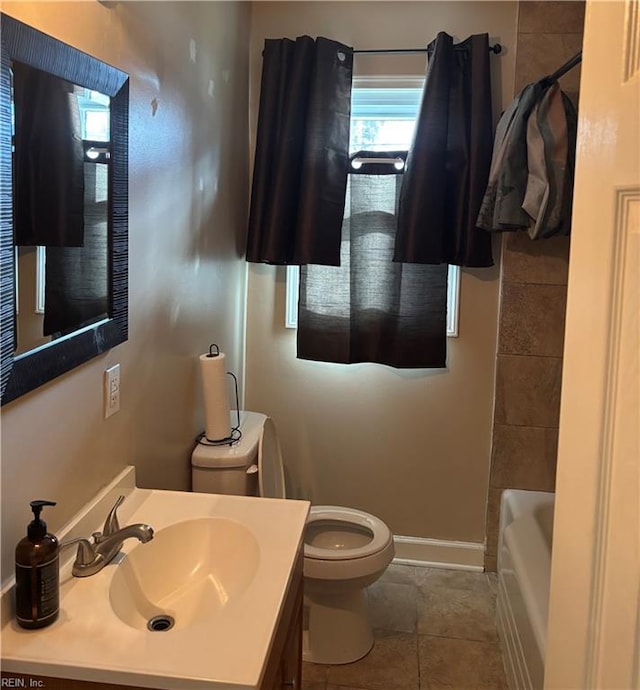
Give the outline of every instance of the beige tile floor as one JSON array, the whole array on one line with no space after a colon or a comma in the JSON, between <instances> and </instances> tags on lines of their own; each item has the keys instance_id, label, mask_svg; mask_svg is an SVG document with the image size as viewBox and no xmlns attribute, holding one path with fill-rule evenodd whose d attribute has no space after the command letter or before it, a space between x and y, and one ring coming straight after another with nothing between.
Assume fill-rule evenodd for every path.
<instances>
[{"instance_id":1,"label":"beige tile floor","mask_svg":"<svg viewBox=\"0 0 640 690\"><path fill-rule=\"evenodd\" d=\"M458 690L507 690L495 626L495 610L496 588L495 574L476 573L392 564L380 580L368 589L369 606L376 640L373 650L364 658L351 664L331 666L304 663L302 690L442 690L446 688Z\"/></svg>"}]
</instances>

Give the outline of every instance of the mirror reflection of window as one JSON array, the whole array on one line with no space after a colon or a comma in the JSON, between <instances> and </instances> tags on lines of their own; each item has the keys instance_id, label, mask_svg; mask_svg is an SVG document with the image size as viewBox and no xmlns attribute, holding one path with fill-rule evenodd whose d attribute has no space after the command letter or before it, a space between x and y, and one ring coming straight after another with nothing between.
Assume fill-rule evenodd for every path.
<instances>
[{"instance_id":1,"label":"mirror reflection of window","mask_svg":"<svg viewBox=\"0 0 640 690\"><path fill-rule=\"evenodd\" d=\"M81 116L82 139L104 142L110 142L110 116L109 112L110 98L96 91L76 87L75 91Z\"/></svg>"},{"instance_id":2,"label":"mirror reflection of window","mask_svg":"<svg viewBox=\"0 0 640 690\"><path fill-rule=\"evenodd\" d=\"M110 140L110 98L101 93L83 88L15 62L13 68L14 90L14 184L19 187L25 174L25 155L29 166L37 166L36 175L47 164L55 167L57 158L64 158L65 153L59 153L62 134L55 130L71 112L69 131L74 130L70 146L80 146L82 184L80 241L77 232L71 234L71 242L65 239L65 227L58 228L50 241L47 237L49 226L40 232L45 234L43 242L37 246L20 244L19 213L14 213L16 242L18 249L16 268L20 304L16 303L16 354L21 354L109 317L108 280L109 243L108 214ZM64 220L64 213L56 212L56 200L50 199L69 193L68 189L54 189L53 185L74 175L62 173L54 182L48 181L31 191L29 203L40 208L50 217L58 217L58 225L71 227L75 219ZM34 103L41 108L44 95L54 93L55 97L49 100L49 111L42 118L31 113L24 124L21 110ZM51 116L51 103L65 109L65 113ZM61 94L66 94L67 104Z\"/></svg>"}]
</instances>

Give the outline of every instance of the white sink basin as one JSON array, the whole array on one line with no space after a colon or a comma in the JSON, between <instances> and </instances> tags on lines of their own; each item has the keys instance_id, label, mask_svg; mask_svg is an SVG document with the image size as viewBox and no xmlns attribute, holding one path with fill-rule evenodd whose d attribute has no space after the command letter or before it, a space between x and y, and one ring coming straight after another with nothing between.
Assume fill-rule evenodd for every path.
<instances>
[{"instance_id":1,"label":"white sink basin","mask_svg":"<svg viewBox=\"0 0 640 690\"><path fill-rule=\"evenodd\" d=\"M156 619L156 630L179 629L200 623L215 623L216 616L227 606L243 594L251 583L258 569L260 558L259 544L252 532L237 521L223 518L209 517L179 522L156 532L151 542L137 545L120 563L112 579L109 595L113 610L122 621L134 628L147 629L149 622Z\"/></svg>"}]
</instances>

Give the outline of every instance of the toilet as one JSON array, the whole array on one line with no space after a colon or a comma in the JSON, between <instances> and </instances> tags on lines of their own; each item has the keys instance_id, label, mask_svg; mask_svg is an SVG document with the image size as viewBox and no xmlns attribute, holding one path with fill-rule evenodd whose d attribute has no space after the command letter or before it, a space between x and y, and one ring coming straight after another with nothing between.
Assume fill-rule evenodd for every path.
<instances>
[{"instance_id":1,"label":"toilet","mask_svg":"<svg viewBox=\"0 0 640 690\"><path fill-rule=\"evenodd\" d=\"M394 557L393 537L387 525L377 517L352 508L333 506L312 506L307 521L304 537L304 597L303 660L324 664L346 664L360 659L371 650L374 641L368 611L365 589L380 577ZM262 413L242 412L240 416L241 439L233 445L197 445L192 455L192 479L194 492L257 495L267 498L286 498L284 472L281 452L273 421Z\"/></svg>"}]
</instances>

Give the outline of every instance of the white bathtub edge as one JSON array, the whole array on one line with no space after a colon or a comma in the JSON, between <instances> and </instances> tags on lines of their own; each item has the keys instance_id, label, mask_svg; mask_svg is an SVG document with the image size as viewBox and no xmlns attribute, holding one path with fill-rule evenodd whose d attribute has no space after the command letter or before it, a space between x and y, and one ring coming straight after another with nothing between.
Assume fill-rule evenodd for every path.
<instances>
[{"instance_id":1,"label":"white bathtub edge","mask_svg":"<svg viewBox=\"0 0 640 690\"><path fill-rule=\"evenodd\" d=\"M542 688L544 680L544 662L546 646L546 624L550 578L551 536L549 518L553 519L554 493L509 489L503 492L501 499L500 524L498 554L498 589L496 619L499 637L508 683L510 690L537 690Z\"/></svg>"}]
</instances>

